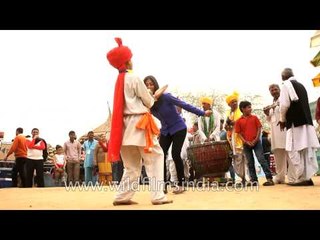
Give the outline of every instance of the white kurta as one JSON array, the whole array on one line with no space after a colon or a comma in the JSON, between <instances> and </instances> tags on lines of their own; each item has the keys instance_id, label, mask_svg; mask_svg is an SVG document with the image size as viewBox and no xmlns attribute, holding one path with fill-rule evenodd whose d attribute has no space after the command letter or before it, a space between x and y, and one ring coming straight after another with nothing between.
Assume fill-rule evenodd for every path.
<instances>
[{"instance_id":1,"label":"white kurta","mask_svg":"<svg viewBox=\"0 0 320 240\"><path fill-rule=\"evenodd\" d=\"M277 125L280 119L280 108L281 107L277 106L273 109L272 107L269 111L269 116L267 116L267 121L269 122L271 130L271 150L278 149L285 149L286 143L286 132L280 130L280 126L278 125ZM279 99L275 102L279 103Z\"/></svg>"},{"instance_id":2,"label":"white kurta","mask_svg":"<svg viewBox=\"0 0 320 240\"><path fill-rule=\"evenodd\" d=\"M220 141L220 121L221 117L219 113L214 109L212 109L213 113L212 112L214 120L213 126L213 130L211 132L210 130L210 134L209 138L211 139L214 139L216 141ZM199 131L203 132L204 134L204 126L202 121L202 117L199 117L198 120L198 125ZM209 121L210 117L205 117L206 125L209 126Z\"/></svg>"},{"instance_id":3,"label":"white kurta","mask_svg":"<svg viewBox=\"0 0 320 240\"><path fill-rule=\"evenodd\" d=\"M316 150L320 147L314 126L306 124L298 127L292 127L286 131L286 149L289 153L290 162L295 166L295 173L296 171L295 181L302 181L310 179L318 170L318 166L316 156ZM297 99L297 95L290 81L293 77L285 81L281 90L280 99L280 119L282 122L286 121L286 114L289 108L292 101L300 101L303 99Z\"/></svg>"},{"instance_id":4,"label":"white kurta","mask_svg":"<svg viewBox=\"0 0 320 240\"><path fill-rule=\"evenodd\" d=\"M143 81L138 77L132 73L126 73L124 81L124 94L125 98L124 115L124 120L123 137L121 150L121 154L124 166L124 172L119 187L118 191L115 197L115 201L127 201L131 199L136 191L135 187L139 186L138 182L141 172L141 159L143 158L146 171L147 174L150 179L151 201L156 202L166 201L167 199L163 191L164 187L163 175L164 169L164 154L155 135L153 139L154 146L151 153L144 153L144 147L146 146L145 131L136 128L136 125L144 113L148 112L155 101L147 89Z\"/></svg>"},{"instance_id":5,"label":"white kurta","mask_svg":"<svg viewBox=\"0 0 320 240\"><path fill-rule=\"evenodd\" d=\"M155 103L153 98L147 89L143 81L139 79L139 77L132 73L126 73L125 77L124 90L125 101L124 114L124 121L123 136L122 145L146 146L145 131L140 129L136 129L136 125L141 118L144 113L148 112L150 107ZM154 143L158 143L156 136L154 136Z\"/></svg>"},{"instance_id":6,"label":"white kurta","mask_svg":"<svg viewBox=\"0 0 320 240\"><path fill-rule=\"evenodd\" d=\"M314 126L310 125L304 125L297 127L292 127L287 131L286 138L286 151L300 151L306 148L320 148L319 142L316 133ZM286 114L290 106L292 97L296 93L289 93L295 90L291 88L292 85L288 78L288 80L284 82L279 99L280 103L280 120L285 123L286 119Z\"/></svg>"},{"instance_id":7,"label":"white kurta","mask_svg":"<svg viewBox=\"0 0 320 240\"><path fill-rule=\"evenodd\" d=\"M193 144L203 144L206 140L207 138L203 131L197 130L199 131L196 131L193 135Z\"/></svg>"},{"instance_id":8,"label":"white kurta","mask_svg":"<svg viewBox=\"0 0 320 240\"><path fill-rule=\"evenodd\" d=\"M280 102L278 98L277 100L273 103L278 105L274 108L269 109L269 116L267 116L267 121L269 122L271 129L271 149L274 154L275 159L277 176L276 175L275 182L280 183L284 183L285 181L285 177L287 173L287 169L288 155L286 149L285 151L286 143L286 131L281 131L279 125L277 125L280 120ZM291 172L288 172L288 175L289 181L293 181L291 178Z\"/></svg>"}]
</instances>

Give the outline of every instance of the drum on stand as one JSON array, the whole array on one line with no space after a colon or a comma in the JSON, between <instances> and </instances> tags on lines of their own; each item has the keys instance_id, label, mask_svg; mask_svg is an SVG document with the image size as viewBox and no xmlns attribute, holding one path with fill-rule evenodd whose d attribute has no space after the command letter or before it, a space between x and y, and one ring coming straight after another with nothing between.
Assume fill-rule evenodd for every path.
<instances>
[{"instance_id":1,"label":"drum on stand","mask_svg":"<svg viewBox=\"0 0 320 240\"><path fill-rule=\"evenodd\" d=\"M187 149L188 158L191 162L193 168L195 172L195 179L199 179L203 177L210 178L224 178L225 174L229 169L232 163L232 150L228 141L216 141L214 142L210 142L202 144L197 144L189 146Z\"/></svg>"},{"instance_id":2,"label":"drum on stand","mask_svg":"<svg viewBox=\"0 0 320 240\"><path fill-rule=\"evenodd\" d=\"M11 187L13 186L12 179L12 169L13 169L15 165L15 161L0 161L0 188L6 188Z\"/></svg>"}]
</instances>

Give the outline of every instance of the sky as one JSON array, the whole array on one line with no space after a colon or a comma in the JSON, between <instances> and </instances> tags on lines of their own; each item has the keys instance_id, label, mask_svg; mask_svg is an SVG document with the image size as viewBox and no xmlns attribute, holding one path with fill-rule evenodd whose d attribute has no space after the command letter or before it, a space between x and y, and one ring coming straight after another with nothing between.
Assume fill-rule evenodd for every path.
<instances>
[{"instance_id":1,"label":"sky","mask_svg":"<svg viewBox=\"0 0 320 240\"><path fill-rule=\"evenodd\" d=\"M25 134L30 134L33 127L40 128L40 135L52 145L63 144L68 138L68 132L73 129L79 137L103 123L108 118L108 101L112 110L114 85L118 74L117 70L110 66L106 58L106 52L117 46L114 37L121 37L124 45L128 46L133 54L132 60L134 72L142 79L148 75L154 75L161 86L167 84L169 85L168 91L178 90L182 92L198 92L215 91L228 94L236 90L241 93L260 94L266 103L273 102L267 87L272 83L282 84L281 71L286 67L292 68L297 80L304 84L308 92L310 102L315 101L320 94L320 89L313 87L311 79L320 72L319 68L313 67L310 62L320 49L310 47L310 39L316 30L247 30L207 30L203 31L169 30L130 30L126 31L102 30L10 30L0 32L0 74L2 103L1 105L0 130L6 133L3 141L11 141L14 137L16 127L23 127Z\"/></svg>"}]
</instances>

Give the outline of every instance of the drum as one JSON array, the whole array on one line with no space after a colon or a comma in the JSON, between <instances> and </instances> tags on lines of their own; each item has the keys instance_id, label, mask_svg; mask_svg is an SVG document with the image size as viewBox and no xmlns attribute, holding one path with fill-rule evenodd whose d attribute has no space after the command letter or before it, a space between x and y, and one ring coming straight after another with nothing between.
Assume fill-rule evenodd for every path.
<instances>
[{"instance_id":1,"label":"drum","mask_svg":"<svg viewBox=\"0 0 320 240\"><path fill-rule=\"evenodd\" d=\"M202 177L224 177L226 173L231 165L232 161L232 150L228 141L216 141L208 143L200 144L196 144L188 147L187 150L188 158L191 162L193 168L195 172L195 179L198 179Z\"/></svg>"},{"instance_id":2,"label":"drum","mask_svg":"<svg viewBox=\"0 0 320 240\"><path fill-rule=\"evenodd\" d=\"M0 161L0 168L13 168L15 164L15 161L11 161L7 160L8 161Z\"/></svg>"},{"instance_id":3,"label":"drum","mask_svg":"<svg viewBox=\"0 0 320 240\"><path fill-rule=\"evenodd\" d=\"M0 167L0 188L5 188L12 187L12 168L8 168Z\"/></svg>"}]
</instances>

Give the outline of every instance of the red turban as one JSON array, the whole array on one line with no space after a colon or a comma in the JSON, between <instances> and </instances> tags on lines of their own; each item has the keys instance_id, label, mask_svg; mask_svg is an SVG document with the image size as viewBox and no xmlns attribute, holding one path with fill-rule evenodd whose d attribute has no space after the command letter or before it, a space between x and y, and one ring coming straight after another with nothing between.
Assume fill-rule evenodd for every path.
<instances>
[{"instance_id":1,"label":"red turban","mask_svg":"<svg viewBox=\"0 0 320 240\"><path fill-rule=\"evenodd\" d=\"M132 54L130 49L127 47L122 45L122 41L121 38L115 38L115 40L118 44L119 46L114 48L107 53L107 58L110 64L117 69L121 70L125 70L126 69L125 64L132 58Z\"/></svg>"}]
</instances>

